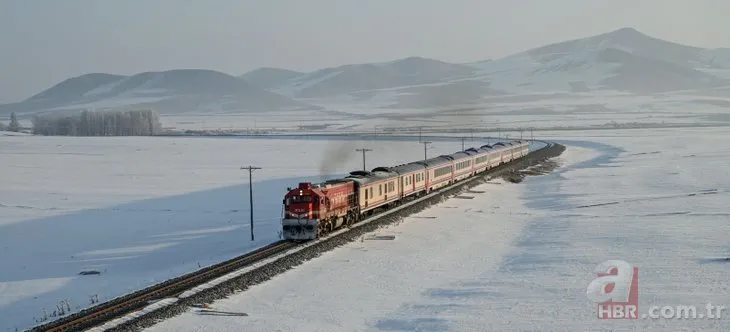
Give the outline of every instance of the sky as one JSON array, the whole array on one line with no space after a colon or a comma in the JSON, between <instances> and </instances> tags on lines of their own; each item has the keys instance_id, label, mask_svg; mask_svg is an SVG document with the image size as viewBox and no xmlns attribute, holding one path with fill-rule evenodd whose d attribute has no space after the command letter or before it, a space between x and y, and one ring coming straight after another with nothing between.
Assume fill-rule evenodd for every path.
<instances>
[{"instance_id":1,"label":"sky","mask_svg":"<svg viewBox=\"0 0 730 332\"><path fill-rule=\"evenodd\" d=\"M604 33L625 27L631 27L654 37L690 45L710 48L730 47L730 19L730 0L720 0L429 0L213 0L203 1L181 0L0 0L0 104L21 101L68 78L95 72L129 75L141 72L188 68L213 69L236 76L260 67L275 67L307 71L346 64L389 61L410 56L420 56L450 62L469 62L498 58L546 44Z\"/></svg>"}]
</instances>

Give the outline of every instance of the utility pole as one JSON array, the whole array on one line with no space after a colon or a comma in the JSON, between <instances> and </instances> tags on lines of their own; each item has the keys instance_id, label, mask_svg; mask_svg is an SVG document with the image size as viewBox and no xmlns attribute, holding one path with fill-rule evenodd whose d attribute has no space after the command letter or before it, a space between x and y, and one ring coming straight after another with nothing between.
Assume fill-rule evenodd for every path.
<instances>
[{"instance_id":1,"label":"utility pole","mask_svg":"<svg viewBox=\"0 0 730 332\"><path fill-rule=\"evenodd\" d=\"M366 166L366 158L365 156L367 151L372 151L372 149L368 149L364 148L362 149L356 149L356 151L361 152L362 152L363 158L363 171L367 171Z\"/></svg>"},{"instance_id":2,"label":"utility pole","mask_svg":"<svg viewBox=\"0 0 730 332\"><path fill-rule=\"evenodd\" d=\"M248 166L246 167L241 167L242 170L245 169L249 171L249 184L250 206L250 227L251 241L254 241L254 234L253 213L253 201L252 180L252 174L254 170L261 169L261 167Z\"/></svg>"},{"instance_id":3,"label":"utility pole","mask_svg":"<svg viewBox=\"0 0 730 332\"><path fill-rule=\"evenodd\" d=\"M425 141L420 143L424 144L424 161L427 160L427 145L433 143L429 141Z\"/></svg>"},{"instance_id":4,"label":"utility pole","mask_svg":"<svg viewBox=\"0 0 730 332\"><path fill-rule=\"evenodd\" d=\"M461 138L462 147L461 151L464 151L465 149L465 142L466 138L464 137Z\"/></svg>"}]
</instances>

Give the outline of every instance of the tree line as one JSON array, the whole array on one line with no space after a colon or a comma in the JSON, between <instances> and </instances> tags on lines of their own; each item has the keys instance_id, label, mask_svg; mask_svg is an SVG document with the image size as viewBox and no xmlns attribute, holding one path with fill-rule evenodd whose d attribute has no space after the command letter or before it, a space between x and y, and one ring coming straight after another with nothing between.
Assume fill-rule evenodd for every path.
<instances>
[{"instance_id":1,"label":"tree line","mask_svg":"<svg viewBox=\"0 0 730 332\"><path fill-rule=\"evenodd\" d=\"M35 115L32 119L32 130L33 134L52 136L150 136L159 134L162 129L158 114L154 110L104 111L83 110L80 114L70 115L59 115L51 114Z\"/></svg>"}]
</instances>

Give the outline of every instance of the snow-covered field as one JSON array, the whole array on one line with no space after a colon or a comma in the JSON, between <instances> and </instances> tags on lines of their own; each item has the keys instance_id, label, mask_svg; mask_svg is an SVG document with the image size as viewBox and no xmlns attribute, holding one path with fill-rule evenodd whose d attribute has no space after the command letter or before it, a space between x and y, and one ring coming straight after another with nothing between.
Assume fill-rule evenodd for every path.
<instances>
[{"instance_id":1,"label":"snow-covered field","mask_svg":"<svg viewBox=\"0 0 730 332\"><path fill-rule=\"evenodd\" d=\"M730 119L725 112L730 101L726 98L715 98L687 95L677 93L652 96L638 96L615 93L577 93L570 96L545 94L503 96L490 97L480 104L428 109L395 109L370 101L357 103L349 99L342 101L337 98L324 98L306 101L326 108L318 111L297 111L254 113L244 113L237 115L222 114L213 116L184 114L162 116L161 121L166 128L182 130L219 130L271 129L290 130L313 125L329 125L328 130L355 130L376 131L383 128L414 127L437 128L462 126L466 125L487 128L550 128L566 126L599 126L615 123L686 124L705 123L728 125Z\"/></svg>"},{"instance_id":2,"label":"snow-covered field","mask_svg":"<svg viewBox=\"0 0 730 332\"><path fill-rule=\"evenodd\" d=\"M721 319L678 319L597 320L596 307L586 296L587 285L596 277L592 270L601 262L611 259L625 260L639 268L639 315L648 314L650 306L695 306L701 315L708 303L730 307L726 274L730 264L716 259L730 256L728 241L730 173L725 163L730 155L729 132L719 129L599 131L553 134L569 147L560 159L564 166L548 176L532 177L518 185L497 181L474 188L473 199L455 198L404 220L401 224L378 233L395 235L395 240L366 240L349 244L228 299L212 303L215 310L248 313L247 318L189 312L151 327L149 331L412 331L595 331L602 330L727 331L730 327L730 313L726 308Z\"/></svg>"},{"instance_id":3,"label":"snow-covered field","mask_svg":"<svg viewBox=\"0 0 730 332\"><path fill-rule=\"evenodd\" d=\"M296 140L276 139L111 137L104 138L14 136L0 136L0 287L0 331L13 331L31 326L45 315L51 315L59 301L69 300L72 311L88 306L94 296L103 301L240 254L278 239L281 211L281 200L288 186L295 186L298 181L323 179L322 174L341 174L362 168L361 155L354 149L364 147L374 149L366 155L368 168L423 159L423 145L413 142ZM249 220L248 172L239 168L250 164L264 168L254 172L254 210L256 242L249 241ZM435 142L427 147L429 156L459 151L461 141ZM100 275L78 275L83 271L100 271Z\"/></svg>"}]
</instances>

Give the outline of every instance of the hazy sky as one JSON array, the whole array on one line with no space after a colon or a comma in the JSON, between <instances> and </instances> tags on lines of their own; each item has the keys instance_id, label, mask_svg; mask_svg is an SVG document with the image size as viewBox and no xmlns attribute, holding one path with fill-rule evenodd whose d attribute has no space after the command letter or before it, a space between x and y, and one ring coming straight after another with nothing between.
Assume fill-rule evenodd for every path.
<instances>
[{"instance_id":1,"label":"hazy sky","mask_svg":"<svg viewBox=\"0 0 730 332\"><path fill-rule=\"evenodd\" d=\"M624 27L633 27L651 36L701 47L730 47L730 0L441 0L206 0L0 0L0 102L20 101L67 78L93 72L124 74L182 68L207 68L238 75L261 66L279 67L305 71L351 63L388 61L414 55L454 62L467 62L500 57L544 44L603 33Z\"/></svg>"}]
</instances>

